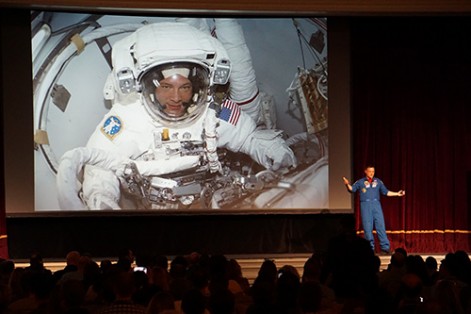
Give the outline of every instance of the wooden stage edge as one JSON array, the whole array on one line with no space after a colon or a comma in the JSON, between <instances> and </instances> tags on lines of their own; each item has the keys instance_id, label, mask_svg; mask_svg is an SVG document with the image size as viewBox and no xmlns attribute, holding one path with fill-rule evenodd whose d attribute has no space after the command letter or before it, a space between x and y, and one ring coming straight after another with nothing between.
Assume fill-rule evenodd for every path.
<instances>
[{"instance_id":1,"label":"wooden stage edge","mask_svg":"<svg viewBox=\"0 0 471 314\"><path fill-rule=\"evenodd\" d=\"M242 255L225 255L229 259L236 259L239 263L242 269L243 274L252 284L256 277L259 269L264 260L269 259L274 261L278 269L286 265L294 266L302 276L304 264L311 254L291 254L287 255L281 254L268 254L266 255L258 255L254 256ZM64 260L44 260L44 266L54 272L65 267L66 264ZM410 253L410 255L420 255L424 260L429 256L434 257L437 261L439 266L441 261L445 258L445 254L423 253L425 254L415 253ZM380 255L381 264L380 269L382 270L386 269L390 261L391 255ZM27 267L30 261L22 260L15 261L14 259L15 267ZM94 261L98 263L105 259L111 259L114 263L114 258L93 258ZM169 256L169 261L172 259Z\"/></svg>"}]
</instances>

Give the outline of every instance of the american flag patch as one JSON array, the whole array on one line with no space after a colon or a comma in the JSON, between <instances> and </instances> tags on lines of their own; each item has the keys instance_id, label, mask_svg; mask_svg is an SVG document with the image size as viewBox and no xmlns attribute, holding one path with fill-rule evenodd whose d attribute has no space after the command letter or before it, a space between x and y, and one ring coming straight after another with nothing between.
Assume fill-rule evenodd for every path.
<instances>
[{"instance_id":1,"label":"american flag patch","mask_svg":"<svg viewBox=\"0 0 471 314\"><path fill-rule=\"evenodd\" d=\"M230 100L225 100L221 106L221 110L219 114L219 118L222 120L226 121L234 125L236 125L238 121L241 114L238 104Z\"/></svg>"}]
</instances>

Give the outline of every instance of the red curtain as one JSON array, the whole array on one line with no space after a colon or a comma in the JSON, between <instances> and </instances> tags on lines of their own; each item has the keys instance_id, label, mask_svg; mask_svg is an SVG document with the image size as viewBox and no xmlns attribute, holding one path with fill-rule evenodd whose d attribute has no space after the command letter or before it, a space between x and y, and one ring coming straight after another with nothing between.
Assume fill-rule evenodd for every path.
<instances>
[{"instance_id":1,"label":"red curtain","mask_svg":"<svg viewBox=\"0 0 471 314\"><path fill-rule=\"evenodd\" d=\"M3 87L4 85L3 80L4 80L2 51L4 51L5 47L0 47L0 118L1 124L0 129L0 148L1 152L0 157L0 177L2 184L0 188L0 258L7 259L8 257L7 234L6 230L5 209L4 171L4 159L3 152L4 148L3 131L4 116L3 111L3 102L4 94ZM7 11L9 12L11 10L0 10L0 46L2 46L4 36L6 36L4 26L7 20Z\"/></svg>"},{"instance_id":2,"label":"red curtain","mask_svg":"<svg viewBox=\"0 0 471 314\"><path fill-rule=\"evenodd\" d=\"M404 247L410 252L422 253L470 250L471 219L469 199L471 164L471 112L470 108L471 70L471 47L467 30L471 29L469 19L461 18L381 18L355 20L352 24L352 109L354 174L356 179L363 176L364 164L374 163L377 175L391 191L406 190L405 198L383 197L382 202L388 235L393 248ZM359 209L357 210L357 223L360 231Z\"/></svg>"}]
</instances>

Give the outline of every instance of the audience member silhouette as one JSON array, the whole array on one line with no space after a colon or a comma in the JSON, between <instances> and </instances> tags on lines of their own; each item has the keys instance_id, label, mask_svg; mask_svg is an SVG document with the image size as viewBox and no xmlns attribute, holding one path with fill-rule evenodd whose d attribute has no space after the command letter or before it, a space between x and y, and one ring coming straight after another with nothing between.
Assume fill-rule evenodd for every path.
<instances>
[{"instance_id":1,"label":"audience member silhouette","mask_svg":"<svg viewBox=\"0 0 471 314\"><path fill-rule=\"evenodd\" d=\"M419 255L408 254L405 249L395 249L387 269L378 272L378 262L366 241L355 233L351 217L343 220L339 234L331 239L325 255L313 254L304 264L301 275L296 267L288 264L278 269L274 260L264 260L252 285L243 275L238 261L221 254L210 255L193 252L188 255L175 256L167 269L169 260L163 255L142 257L137 255L135 259L137 265L146 265L147 272L132 268L133 255L126 249L115 262L104 260L99 266L89 255L83 255L75 271L72 263L66 262L66 267L53 274L45 268L40 253L32 254L29 267L14 267L14 263L4 264L0 272L2 279L0 283L0 313L13 314L19 313L48 314L153 313L176 314L305 314L362 313L367 314L450 313L464 314L471 313L471 292L469 281L471 262L466 252L462 251L447 254L438 268L436 259L430 256L425 260Z\"/></svg>"},{"instance_id":2,"label":"audience member silhouette","mask_svg":"<svg viewBox=\"0 0 471 314\"><path fill-rule=\"evenodd\" d=\"M228 268L227 273L229 281L229 289L232 293L236 294L240 293L249 294L250 285L249 280L243 276L241 267L235 258L228 261Z\"/></svg>"},{"instance_id":3,"label":"audience member silhouette","mask_svg":"<svg viewBox=\"0 0 471 314\"><path fill-rule=\"evenodd\" d=\"M6 313L10 302L10 296L8 284L2 283L0 283L0 313Z\"/></svg>"},{"instance_id":4,"label":"audience member silhouette","mask_svg":"<svg viewBox=\"0 0 471 314\"><path fill-rule=\"evenodd\" d=\"M321 302L322 304L323 294L322 289L320 284L313 281L305 281L307 282L302 282L299 291L299 306L301 311L306 314L319 312L322 310L327 311L327 307L322 308Z\"/></svg>"},{"instance_id":5,"label":"audience member silhouette","mask_svg":"<svg viewBox=\"0 0 471 314\"><path fill-rule=\"evenodd\" d=\"M62 313L67 314L90 314L90 311L84 307L86 291L86 287L82 280L70 279L63 283L61 287L61 299L64 302L61 302L62 308Z\"/></svg>"},{"instance_id":6,"label":"audience member silhouette","mask_svg":"<svg viewBox=\"0 0 471 314\"><path fill-rule=\"evenodd\" d=\"M278 279L276 283L276 299L275 303L276 305L277 313L281 313L292 314L301 313L298 302L298 297L301 283L299 275L296 270L291 266L284 265L279 271L279 275Z\"/></svg>"},{"instance_id":7,"label":"audience member silhouette","mask_svg":"<svg viewBox=\"0 0 471 314\"><path fill-rule=\"evenodd\" d=\"M401 282L402 278L406 273L406 256L401 253L396 251L392 254L390 258L390 262L387 268L378 274L379 287L385 294L391 302L395 298L401 286Z\"/></svg>"},{"instance_id":8,"label":"audience member silhouette","mask_svg":"<svg viewBox=\"0 0 471 314\"><path fill-rule=\"evenodd\" d=\"M1 260L0 263L0 284L3 284L8 285L9 280L15 268L15 264L13 261L9 260Z\"/></svg>"},{"instance_id":9,"label":"audience member silhouette","mask_svg":"<svg viewBox=\"0 0 471 314\"><path fill-rule=\"evenodd\" d=\"M13 302L8 306L8 310L12 313L21 313L25 312L36 313L47 313L51 293L54 287L54 283L51 271L46 271L40 267L36 267L26 269L22 277L23 285L23 289L27 294L23 297Z\"/></svg>"},{"instance_id":10,"label":"audience member silhouette","mask_svg":"<svg viewBox=\"0 0 471 314\"><path fill-rule=\"evenodd\" d=\"M336 307L335 298L335 294L332 288L328 286L321 281L322 263L321 257L314 253L310 258L308 258L304 264L301 282L301 295L303 296L302 305L312 309L314 307L320 310L327 310ZM308 291L315 293L312 297L312 299L306 299ZM318 296L320 304L317 304L317 300ZM319 296L316 294L320 293Z\"/></svg>"},{"instance_id":11,"label":"audience member silhouette","mask_svg":"<svg viewBox=\"0 0 471 314\"><path fill-rule=\"evenodd\" d=\"M187 276L187 272L189 264L186 258L180 255L181 256L177 256L171 261L170 266L169 275L170 273L170 290L174 296L176 300L182 300L183 296L191 287L191 283Z\"/></svg>"},{"instance_id":12,"label":"audience member silhouette","mask_svg":"<svg viewBox=\"0 0 471 314\"><path fill-rule=\"evenodd\" d=\"M132 275L133 277L135 288L132 299L136 303L146 307L152 297L157 291L153 289L150 284L149 278L146 271L138 270L140 271L133 271Z\"/></svg>"},{"instance_id":13,"label":"audience member silhouette","mask_svg":"<svg viewBox=\"0 0 471 314\"><path fill-rule=\"evenodd\" d=\"M235 308L235 298L233 294L227 288L219 287L218 286L217 290L211 292L209 300L209 310L211 314L234 314Z\"/></svg>"},{"instance_id":14,"label":"audience member silhouette","mask_svg":"<svg viewBox=\"0 0 471 314\"><path fill-rule=\"evenodd\" d=\"M467 305L461 298L460 292L460 288L453 281L447 280L440 280L435 284L431 295L431 299L436 302L442 313L452 313L461 314L470 313L468 307L467 311L465 310Z\"/></svg>"},{"instance_id":15,"label":"audience member silhouette","mask_svg":"<svg viewBox=\"0 0 471 314\"><path fill-rule=\"evenodd\" d=\"M439 276L438 269L438 263L435 257L431 256L429 256L425 259L425 263L429 280L429 281L433 286L437 281Z\"/></svg>"},{"instance_id":16,"label":"audience member silhouette","mask_svg":"<svg viewBox=\"0 0 471 314\"><path fill-rule=\"evenodd\" d=\"M27 296L29 292L27 289L25 281L23 278L24 272L25 274L25 269L22 267L16 267L13 271L9 279L8 283L10 294L10 303Z\"/></svg>"},{"instance_id":17,"label":"audience member silhouette","mask_svg":"<svg viewBox=\"0 0 471 314\"><path fill-rule=\"evenodd\" d=\"M260 314L277 313L276 298L276 286L278 271L275 262L267 259L262 264L250 290L250 294L252 298L252 304L247 307L247 314Z\"/></svg>"},{"instance_id":18,"label":"audience member silhouette","mask_svg":"<svg viewBox=\"0 0 471 314\"><path fill-rule=\"evenodd\" d=\"M155 294L150 301L147 307L146 314L177 314L175 306L175 301L172 295L169 291L160 291Z\"/></svg>"},{"instance_id":19,"label":"audience member silhouette","mask_svg":"<svg viewBox=\"0 0 471 314\"><path fill-rule=\"evenodd\" d=\"M327 283L334 291L338 302L344 304L345 308L350 307L354 309L366 309L370 304L374 292L377 292L377 276L375 266L374 252L371 249L369 242L365 239L356 235L354 215L347 215L341 219L339 234L331 239L328 244L325 261L323 278L325 278Z\"/></svg>"},{"instance_id":20,"label":"audience member silhouette","mask_svg":"<svg viewBox=\"0 0 471 314\"><path fill-rule=\"evenodd\" d=\"M29 265L25 269L26 272L31 273L46 273L52 276L52 274L51 270L45 268L42 256L37 252L33 252L29 260Z\"/></svg>"},{"instance_id":21,"label":"audience member silhouette","mask_svg":"<svg viewBox=\"0 0 471 314\"><path fill-rule=\"evenodd\" d=\"M79 262L81 256L80 252L76 251L71 251L67 253L65 261L66 261L66 265L63 269L59 270L58 270L53 273L54 281L57 282L61 279L64 274L69 272L76 271L77 271Z\"/></svg>"},{"instance_id":22,"label":"audience member silhouette","mask_svg":"<svg viewBox=\"0 0 471 314\"><path fill-rule=\"evenodd\" d=\"M135 282L134 277L132 272L121 270L115 272L113 278L112 282L112 286L114 294L114 299L109 305L105 306L98 312L99 314L130 313L145 313L145 307L141 305L134 303L132 299L133 295L136 290Z\"/></svg>"},{"instance_id":23,"label":"audience member silhouette","mask_svg":"<svg viewBox=\"0 0 471 314\"><path fill-rule=\"evenodd\" d=\"M200 290L196 289L191 289L186 291L183 296L181 301L181 309L184 314L201 314L210 313L207 309L208 305L208 298L203 295Z\"/></svg>"},{"instance_id":24,"label":"audience member silhouette","mask_svg":"<svg viewBox=\"0 0 471 314\"><path fill-rule=\"evenodd\" d=\"M424 300L421 294L423 288L423 284L422 280L419 275L412 272L405 274L402 278L401 282L401 286L398 293L398 301L396 313L401 314L411 314L416 313L419 306Z\"/></svg>"},{"instance_id":25,"label":"audience member silhouette","mask_svg":"<svg viewBox=\"0 0 471 314\"><path fill-rule=\"evenodd\" d=\"M68 280L74 279L75 280L80 280L80 281L84 280L85 272L88 265L93 263L90 257L83 255L85 256L80 256L77 262L76 268L75 270L71 270L63 274L62 275L58 281L57 284L61 285L62 284Z\"/></svg>"}]
</instances>

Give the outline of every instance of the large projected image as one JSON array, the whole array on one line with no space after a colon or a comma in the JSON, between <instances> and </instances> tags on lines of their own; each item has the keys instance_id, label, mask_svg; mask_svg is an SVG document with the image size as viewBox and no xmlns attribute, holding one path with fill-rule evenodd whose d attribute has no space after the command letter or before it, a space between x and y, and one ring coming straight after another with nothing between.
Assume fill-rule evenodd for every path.
<instances>
[{"instance_id":1,"label":"large projected image","mask_svg":"<svg viewBox=\"0 0 471 314\"><path fill-rule=\"evenodd\" d=\"M35 159L35 211L152 210L162 212L187 211L250 212L329 211L328 91L327 29L326 18L260 18L129 16L55 12L32 12L32 39Z\"/></svg>"}]
</instances>

